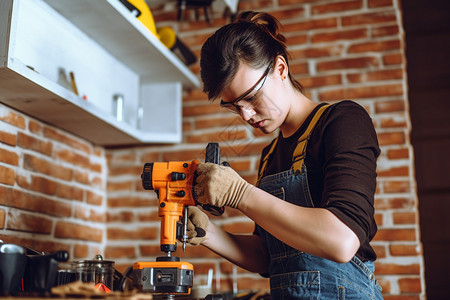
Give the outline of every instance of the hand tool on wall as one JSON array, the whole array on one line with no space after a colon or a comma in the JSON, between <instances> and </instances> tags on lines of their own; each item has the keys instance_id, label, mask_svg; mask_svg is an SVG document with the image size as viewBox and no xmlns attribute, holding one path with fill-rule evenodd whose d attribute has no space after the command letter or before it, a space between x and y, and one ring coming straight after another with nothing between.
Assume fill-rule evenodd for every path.
<instances>
[{"instance_id":1,"label":"hand tool on wall","mask_svg":"<svg viewBox=\"0 0 450 300\"><path fill-rule=\"evenodd\" d=\"M165 295L189 294L193 283L193 265L187 262L181 261L179 257L171 256L177 250L177 239L181 239L184 251L187 240L187 206L200 205L195 200L194 189L197 166L201 163L197 160L190 161L178 161L145 163L141 177L143 188L147 190L155 190L159 199L159 214L161 218L160 241L160 250L166 254L156 258L156 262L136 262L133 266L133 283L139 291ZM218 143L209 143L206 148L205 162L220 164L220 149ZM201 205L203 209L214 215L222 215L225 207L215 207L208 205Z\"/></svg>"}]
</instances>

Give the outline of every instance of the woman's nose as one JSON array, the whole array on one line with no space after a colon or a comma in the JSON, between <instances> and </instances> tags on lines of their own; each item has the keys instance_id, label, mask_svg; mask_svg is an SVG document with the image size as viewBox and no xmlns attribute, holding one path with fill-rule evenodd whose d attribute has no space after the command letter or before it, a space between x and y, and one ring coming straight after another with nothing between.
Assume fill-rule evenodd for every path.
<instances>
[{"instance_id":1,"label":"woman's nose","mask_svg":"<svg viewBox=\"0 0 450 300\"><path fill-rule=\"evenodd\" d=\"M240 114L242 119L247 122L249 120L257 113L251 108L245 108L243 105L240 109Z\"/></svg>"}]
</instances>

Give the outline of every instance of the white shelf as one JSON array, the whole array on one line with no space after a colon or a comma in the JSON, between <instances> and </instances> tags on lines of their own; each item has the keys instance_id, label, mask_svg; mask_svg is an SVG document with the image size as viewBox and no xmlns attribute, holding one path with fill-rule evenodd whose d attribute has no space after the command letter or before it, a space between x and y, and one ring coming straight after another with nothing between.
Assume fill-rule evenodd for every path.
<instances>
[{"instance_id":1,"label":"white shelf","mask_svg":"<svg viewBox=\"0 0 450 300\"><path fill-rule=\"evenodd\" d=\"M181 87L196 87L200 85L196 76L117 0L1 0L0 5L0 101L18 110L77 135L99 145L109 146L142 143L172 143L181 141ZM87 93L88 102L58 83L57 71L59 67L74 71L81 95ZM125 94L125 121L117 121L111 114L113 93ZM136 128L138 106L144 106L144 117L141 129Z\"/></svg>"}]
</instances>

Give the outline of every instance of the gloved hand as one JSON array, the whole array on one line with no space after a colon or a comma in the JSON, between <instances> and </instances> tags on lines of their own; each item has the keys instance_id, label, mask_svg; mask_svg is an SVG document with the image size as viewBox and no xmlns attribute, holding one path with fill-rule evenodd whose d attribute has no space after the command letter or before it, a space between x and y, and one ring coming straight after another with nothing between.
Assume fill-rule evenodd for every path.
<instances>
[{"instance_id":1,"label":"gloved hand","mask_svg":"<svg viewBox=\"0 0 450 300\"><path fill-rule=\"evenodd\" d=\"M195 246L200 244L204 241L206 234L206 230L209 223L209 219L207 215L196 206L188 206L188 222L187 227L188 243Z\"/></svg>"},{"instance_id":2,"label":"gloved hand","mask_svg":"<svg viewBox=\"0 0 450 300\"><path fill-rule=\"evenodd\" d=\"M198 166L196 171L198 176L196 180L196 184L194 188L194 191L197 197L197 201L202 204L208 204L219 207L228 206L233 208L237 208L239 203L253 186L240 177L237 172L230 167L211 163L203 163Z\"/></svg>"}]
</instances>

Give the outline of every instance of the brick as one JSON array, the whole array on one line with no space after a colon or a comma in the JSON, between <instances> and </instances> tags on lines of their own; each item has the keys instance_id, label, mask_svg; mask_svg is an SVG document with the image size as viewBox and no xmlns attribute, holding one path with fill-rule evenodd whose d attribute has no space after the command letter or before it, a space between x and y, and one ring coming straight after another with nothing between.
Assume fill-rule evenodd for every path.
<instances>
[{"instance_id":1,"label":"brick","mask_svg":"<svg viewBox=\"0 0 450 300\"><path fill-rule=\"evenodd\" d=\"M400 244L391 244L393 245L389 245L389 252L394 256L417 256L421 254L422 254L421 248L420 245Z\"/></svg>"},{"instance_id":2,"label":"brick","mask_svg":"<svg viewBox=\"0 0 450 300\"><path fill-rule=\"evenodd\" d=\"M352 58L333 60L321 62L318 62L316 66L318 72L323 72L332 70L351 69L357 69L378 66L379 62L377 58L368 56L369 57L364 57Z\"/></svg>"},{"instance_id":3,"label":"brick","mask_svg":"<svg viewBox=\"0 0 450 300\"><path fill-rule=\"evenodd\" d=\"M21 209L62 217L67 217L71 216L72 210L71 205L63 202L44 197L13 189L0 186L0 199L2 199L2 205L19 208ZM46 205L42 205L43 202Z\"/></svg>"},{"instance_id":4,"label":"brick","mask_svg":"<svg viewBox=\"0 0 450 300\"><path fill-rule=\"evenodd\" d=\"M224 109L219 106L219 104L208 104L204 105L186 106L183 107L183 117L199 116L206 115L211 115L211 114L224 112Z\"/></svg>"},{"instance_id":5,"label":"brick","mask_svg":"<svg viewBox=\"0 0 450 300\"><path fill-rule=\"evenodd\" d=\"M392 218L393 216L393 221L394 225L401 224L418 224L418 220L417 213L415 212L394 212Z\"/></svg>"},{"instance_id":6,"label":"brick","mask_svg":"<svg viewBox=\"0 0 450 300\"><path fill-rule=\"evenodd\" d=\"M62 184L63 183L58 183L56 192L56 196L65 199L80 201L83 201L84 194L84 190L72 185Z\"/></svg>"},{"instance_id":7,"label":"brick","mask_svg":"<svg viewBox=\"0 0 450 300\"><path fill-rule=\"evenodd\" d=\"M132 181L122 181L118 182L108 182L107 187L107 191L109 192L122 191L126 191L133 190L134 182Z\"/></svg>"},{"instance_id":8,"label":"brick","mask_svg":"<svg viewBox=\"0 0 450 300\"><path fill-rule=\"evenodd\" d=\"M76 182L87 185L90 181L89 180L89 174L88 172L84 172L79 170L73 170L74 174L73 178Z\"/></svg>"},{"instance_id":9,"label":"brick","mask_svg":"<svg viewBox=\"0 0 450 300\"><path fill-rule=\"evenodd\" d=\"M369 0L369 8L376 8L380 7L393 6L393 4L392 0Z\"/></svg>"},{"instance_id":10,"label":"brick","mask_svg":"<svg viewBox=\"0 0 450 300\"><path fill-rule=\"evenodd\" d=\"M81 220L94 222L99 223L104 223L106 218L104 213L103 212L99 212L95 210L79 205L77 205L75 209L75 213L74 217Z\"/></svg>"},{"instance_id":11,"label":"brick","mask_svg":"<svg viewBox=\"0 0 450 300\"><path fill-rule=\"evenodd\" d=\"M65 134L55 129L54 129L47 126L44 129L44 135L45 137L59 142L67 145L71 147L72 148L79 150L87 154L91 154L92 153L92 149L90 145L70 137L68 134Z\"/></svg>"},{"instance_id":12,"label":"brick","mask_svg":"<svg viewBox=\"0 0 450 300\"><path fill-rule=\"evenodd\" d=\"M8 145L15 146L16 146L17 142L17 136L18 135L3 131L0 130L0 142Z\"/></svg>"},{"instance_id":13,"label":"brick","mask_svg":"<svg viewBox=\"0 0 450 300\"><path fill-rule=\"evenodd\" d=\"M39 123L35 121L30 119L28 125L28 129L29 127L30 132L38 135L42 135L43 133L43 129L44 127Z\"/></svg>"},{"instance_id":14,"label":"brick","mask_svg":"<svg viewBox=\"0 0 450 300\"><path fill-rule=\"evenodd\" d=\"M16 113L5 106L1 105L3 106L0 106L0 121L6 122L7 123L13 126L17 127L21 129L25 129L26 127L26 122L24 117Z\"/></svg>"},{"instance_id":15,"label":"brick","mask_svg":"<svg viewBox=\"0 0 450 300\"><path fill-rule=\"evenodd\" d=\"M381 119L379 123L381 128L407 128L408 126L407 119L406 121L405 116L396 116L392 117L386 118Z\"/></svg>"},{"instance_id":16,"label":"brick","mask_svg":"<svg viewBox=\"0 0 450 300\"><path fill-rule=\"evenodd\" d=\"M342 79L341 75L328 75L326 76L320 76L310 77L300 78L299 80L303 87L306 88L320 87L330 85L338 85L342 84Z\"/></svg>"},{"instance_id":17,"label":"brick","mask_svg":"<svg viewBox=\"0 0 450 300\"><path fill-rule=\"evenodd\" d=\"M149 240L156 239L159 233L159 228L153 227L139 227L132 230L128 230L124 229L111 227L107 229L107 239L110 240L141 240L141 239L145 240Z\"/></svg>"},{"instance_id":18,"label":"brick","mask_svg":"<svg viewBox=\"0 0 450 300\"><path fill-rule=\"evenodd\" d=\"M49 219L41 216L28 214L29 213L23 213L16 210L8 212L8 220L6 228L12 230L44 234L50 234L52 229L53 222Z\"/></svg>"},{"instance_id":19,"label":"brick","mask_svg":"<svg viewBox=\"0 0 450 300\"><path fill-rule=\"evenodd\" d=\"M378 53L391 50L400 49L401 49L401 45L399 40L390 40L388 41L382 41L368 42L351 45L348 49L348 53L355 53L372 52L376 52Z\"/></svg>"},{"instance_id":20,"label":"brick","mask_svg":"<svg viewBox=\"0 0 450 300\"><path fill-rule=\"evenodd\" d=\"M372 13L362 14L358 14L350 16L345 16L341 18L342 25L345 26L364 25L381 23L396 22L396 15L394 10L389 11L385 11Z\"/></svg>"},{"instance_id":21,"label":"brick","mask_svg":"<svg viewBox=\"0 0 450 300\"><path fill-rule=\"evenodd\" d=\"M158 211L155 209L154 211L146 212L139 212L138 216L138 220L141 222L145 222L160 221L160 218L158 214Z\"/></svg>"},{"instance_id":22,"label":"brick","mask_svg":"<svg viewBox=\"0 0 450 300\"><path fill-rule=\"evenodd\" d=\"M89 226L64 221L60 221L56 223L54 236L57 238L66 238L80 240L98 242L102 242L103 236L103 230Z\"/></svg>"},{"instance_id":23,"label":"brick","mask_svg":"<svg viewBox=\"0 0 450 300\"><path fill-rule=\"evenodd\" d=\"M143 165L141 166L142 165L138 166L116 166L118 167L112 166L108 168L108 176L113 176L128 175L132 175L140 177L141 174L143 169Z\"/></svg>"},{"instance_id":24,"label":"brick","mask_svg":"<svg viewBox=\"0 0 450 300\"><path fill-rule=\"evenodd\" d=\"M87 169L89 169L91 165L90 164L89 157L84 155L81 155L75 152L71 149L64 148L66 149L55 149L54 153L54 157L68 163Z\"/></svg>"},{"instance_id":25,"label":"brick","mask_svg":"<svg viewBox=\"0 0 450 300\"><path fill-rule=\"evenodd\" d=\"M408 148L401 148L399 149L389 149L386 151L386 155L388 159L392 160L399 159L409 159L410 157L410 152Z\"/></svg>"},{"instance_id":26,"label":"brick","mask_svg":"<svg viewBox=\"0 0 450 300\"><path fill-rule=\"evenodd\" d=\"M403 76L406 75L402 69L391 69L387 70L384 70L367 72L363 73L359 72L359 73L348 74L347 77L348 81L354 83L358 83L372 81L378 81L396 79L403 79Z\"/></svg>"},{"instance_id":27,"label":"brick","mask_svg":"<svg viewBox=\"0 0 450 300\"><path fill-rule=\"evenodd\" d=\"M319 93L319 98L322 101L338 100L347 99L357 99L372 98L399 95L403 95L403 86L400 84L388 84L390 85L372 86L365 86L361 87L347 88L325 91Z\"/></svg>"},{"instance_id":28,"label":"brick","mask_svg":"<svg viewBox=\"0 0 450 300\"><path fill-rule=\"evenodd\" d=\"M11 168L4 166L0 165L0 183L13 186L15 182L15 170Z\"/></svg>"},{"instance_id":29,"label":"brick","mask_svg":"<svg viewBox=\"0 0 450 300\"><path fill-rule=\"evenodd\" d=\"M74 258L88 258L89 254L89 246L85 244L75 244L73 254L74 252Z\"/></svg>"},{"instance_id":30,"label":"brick","mask_svg":"<svg viewBox=\"0 0 450 300\"><path fill-rule=\"evenodd\" d=\"M152 199L142 197L129 197L131 196L123 197L114 197L112 196L107 198L108 207L114 208L121 207L153 207L157 206L159 202L158 201L154 192L148 194L154 194L154 198Z\"/></svg>"},{"instance_id":31,"label":"brick","mask_svg":"<svg viewBox=\"0 0 450 300\"><path fill-rule=\"evenodd\" d=\"M406 167L393 167L383 170L377 171L378 175L378 176L382 177L401 176L409 176L409 167L405 166Z\"/></svg>"},{"instance_id":32,"label":"brick","mask_svg":"<svg viewBox=\"0 0 450 300\"><path fill-rule=\"evenodd\" d=\"M122 211L118 212L107 212L106 215L106 222L110 223L111 222L129 223L137 221L136 220L135 215L133 212L127 211Z\"/></svg>"},{"instance_id":33,"label":"brick","mask_svg":"<svg viewBox=\"0 0 450 300\"><path fill-rule=\"evenodd\" d=\"M373 240L376 241L415 241L417 237L416 234L415 229L379 229Z\"/></svg>"},{"instance_id":34,"label":"brick","mask_svg":"<svg viewBox=\"0 0 450 300\"><path fill-rule=\"evenodd\" d=\"M104 199L103 195L100 195L92 191L88 190L86 192L86 203L93 205L100 206L103 204L103 199Z\"/></svg>"},{"instance_id":35,"label":"brick","mask_svg":"<svg viewBox=\"0 0 450 300\"><path fill-rule=\"evenodd\" d=\"M14 166L18 166L19 162L19 155L16 153L5 149L1 149L0 147L0 162L8 164Z\"/></svg>"},{"instance_id":36,"label":"brick","mask_svg":"<svg viewBox=\"0 0 450 300\"><path fill-rule=\"evenodd\" d=\"M332 3L328 4L312 5L311 8L311 12L313 15L318 14L322 14L345 11L346 12L352 10L361 9L362 7L362 2L361 0L357 0L355 1L349 1Z\"/></svg>"},{"instance_id":37,"label":"brick","mask_svg":"<svg viewBox=\"0 0 450 300\"><path fill-rule=\"evenodd\" d=\"M140 245L139 248L140 255L145 257L152 256L161 256L162 252L161 252L159 243L156 245Z\"/></svg>"},{"instance_id":38,"label":"brick","mask_svg":"<svg viewBox=\"0 0 450 300\"><path fill-rule=\"evenodd\" d=\"M421 281L420 277L415 277L413 278L400 278L398 279L398 283L400 290L401 293L420 293L422 290L421 285Z\"/></svg>"},{"instance_id":39,"label":"brick","mask_svg":"<svg viewBox=\"0 0 450 300\"><path fill-rule=\"evenodd\" d=\"M309 47L305 49L301 49L293 51L291 51L291 55L294 57L303 59L324 57L339 56L342 52L343 48L342 45L331 45L333 46L321 47Z\"/></svg>"},{"instance_id":40,"label":"brick","mask_svg":"<svg viewBox=\"0 0 450 300\"><path fill-rule=\"evenodd\" d=\"M385 246L377 245L371 244L373 245L371 245L375 252L377 256L377 259L385 258L386 256L386 248Z\"/></svg>"},{"instance_id":41,"label":"brick","mask_svg":"<svg viewBox=\"0 0 450 300\"><path fill-rule=\"evenodd\" d=\"M0 229L6 228L5 227L5 223L6 211L4 209L0 209Z\"/></svg>"},{"instance_id":42,"label":"brick","mask_svg":"<svg viewBox=\"0 0 450 300\"><path fill-rule=\"evenodd\" d=\"M151 152L149 153L145 153L141 155L139 161L141 162L142 166L141 170L142 172L143 164L149 162L162 161L161 155L160 152Z\"/></svg>"},{"instance_id":43,"label":"brick","mask_svg":"<svg viewBox=\"0 0 450 300\"><path fill-rule=\"evenodd\" d=\"M392 274L401 275L413 275L420 274L421 269L420 264L416 263L409 264L403 265L404 264L387 263L375 262L375 266L376 272L379 275L394 275Z\"/></svg>"},{"instance_id":44,"label":"brick","mask_svg":"<svg viewBox=\"0 0 450 300\"><path fill-rule=\"evenodd\" d=\"M337 18L324 18L320 19L314 19L307 21L291 23L292 24L284 24L283 26L283 30L285 33L294 32L305 31L322 29L333 28L337 28L338 23Z\"/></svg>"},{"instance_id":45,"label":"brick","mask_svg":"<svg viewBox=\"0 0 450 300\"><path fill-rule=\"evenodd\" d=\"M399 33L399 27L396 25L391 25L387 26L383 26L377 27L371 29L371 36L375 38L378 37L393 36L397 36Z\"/></svg>"},{"instance_id":46,"label":"brick","mask_svg":"<svg viewBox=\"0 0 450 300\"><path fill-rule=\"evenodd\" d=\"M387 54L383 56L383 64L386 65L397 65L403 63L405 58L404 57L402 54L393 53L395 54Z\"/></svg>"},{"instance_id":47,"label":"brick","mask_svg":"<svg viewBox=\"0 0 450 300\"><path fill-rule=\"evenodd\" d=\"M377 134L378 139L379 143L381 146L392 145L401 145L405 144L406 140L406 137L404 132L400 132L396 131L398 132L382 132Z\"/></svg>"},{"instance_id":48,"label":"brick","mask_svg":"<svg viewBox=\"0 0 450 300\"><path fill-rule=\"evenodd\" d=\"M89 168L92 172L101 173L102 173L102 168L103 170L102 164L98 163L90 163L90 167Z\"/></svg>"},{"instance_id":49,"label":"brick","mask_svg":"<svg viewBox=\"0 0 450 300\"><path fill-rule=\"evenodd\" d=\"M213 263L212 263L196 262L192 263L194 267L194 272L196 276L201 275L208 275L209 270L212 269L214 274L216 274L217 273L215 264ZM206 277L205 280L199 283L202 285L206 284Z\"/></svg>"},{"instance_id":50,"label":"brick","mask_svg":"<svg viewBox=\"0 0 450 300\"><path fill-rule=\"evenodd\" d=\"M195 128L198 129L203 129L208 128L212 129L216 127L227 127L231 124L241 123L242 125L247 124L247 123L243 121L240 117L236 115L230 114L230 116L228 117L214 118L202 119L198 119L198 117L195 121Z\"/></svg>"},{"instance_id":51,"label":"brick","mask_svg":"<svg viewBox=\"0 0 450 300\"><path fill-rule=\"evenodd\" d=\"M389 194L396 193L406 193L411 192L411 184L409 180L405 180L401 181L392 181L382 182L384 194L385 193L391 193Z\"/></svg>"},{"instance_id":52,"label":"brick","mask_svg":"<svg viewBox=\"0 0 450 300\"><path fill-rule=\"evenodd\" d=\"M388 101L379 101L375 102L375 113L379 113L396 112L401 112L405 111L405 101L403 100L392 100Z\"/></svg>"},{"instance_id":53,"label":"brick","mask_svg":"<svg viewBox=\"0 0 450 300\"><path fill-rule=\"evenodd\" d=\"M381 199L376 199L375 202L375 209L378 210L400 209L408 209L414 207L414 201L413 199L403 198L397 197L399 198Z\"/></svg>"},{"instance_id":54,"label":"brick","mask_svg":"<svg viewBox=\"0 0 450 300\"><path fill-rule=\"evenodd\" d=\"M308 35L306 34L299 33L297 34L294 32L290 34L286 43L288 47L288 49L293 46L295 45L299 45L306 44L308 41Z\"/></svg>"},{"instance_id":55,"label":"brick","mask_svg":"<svg viewBox=\"0 0 450 300\"><path fill-rule=\"evenodd\" d=\"M305 63L292 62L289 67L290 69L291 74L294 76L304 74L309 74L309 68L308 63L304 62Z\"/></svg>"},{"instance_id":56,"label":"brick","mask_svg":"<svg viewBox=\"0 0 450 300\"><path fill-rule=\"evenodd\" d=\"M110 259L125 258L129 258L127 259L135 258L136 256L135 248L132 246L106 246L105 251L105 257L112 258Z\"/></svg>"},{"instance_id":57,"label":"brick","mask_svg":"<svg viewBox=\"0 0 450 300\"><path fill-rule=\"evenodd\" d=\"M345 40L350 40L363 39L368 37L368 30L366 29L354 29L352 30L344 30L322 33L317 33L313 34L311 39L312 43L322 43L327 42L327 43L340 41ZM335 47L338 45L330 45Z\"/></svg>"},{"instance_id":58,"label":"brick","mask_svg":"<svg viewBox=\"0 0 450 300\"><path fill-rule=\"evenodd\" d=\"M23 154L23 164L25 169L35 172L40 173L47 175L67 181L72 180L73 176L73 169L64 167L60 164L55 163L46 159L40 158L33 155L27 154Z\"/></svg>"},{"instance_id":59,"label":"brick","mask_svg":"<svg viewBox=\"0 0 450 300\"><path fill-rule=\"evenodd\" d=\"M53 146L52 142L41 140L36 138L32 136L27 135L23 133L19 132L17 137L18 141L17 140L17 145L22 148L36 151L45 155L50 156L52 155L53 147Z\"/></svg>"},{"instance_id":60,"label":"brick","mask_svg":"<svg viewBox=\"0 0 450 300\"><path fill-rule=\"evenodd\" d=\"M289 9L277 10L270 12L271 14L272 15L283 23L288 22L291 20L296 21L300 18L304 17L305 15L305 8L303 7L293 7Z\"/></svg>"}]
</instances>

